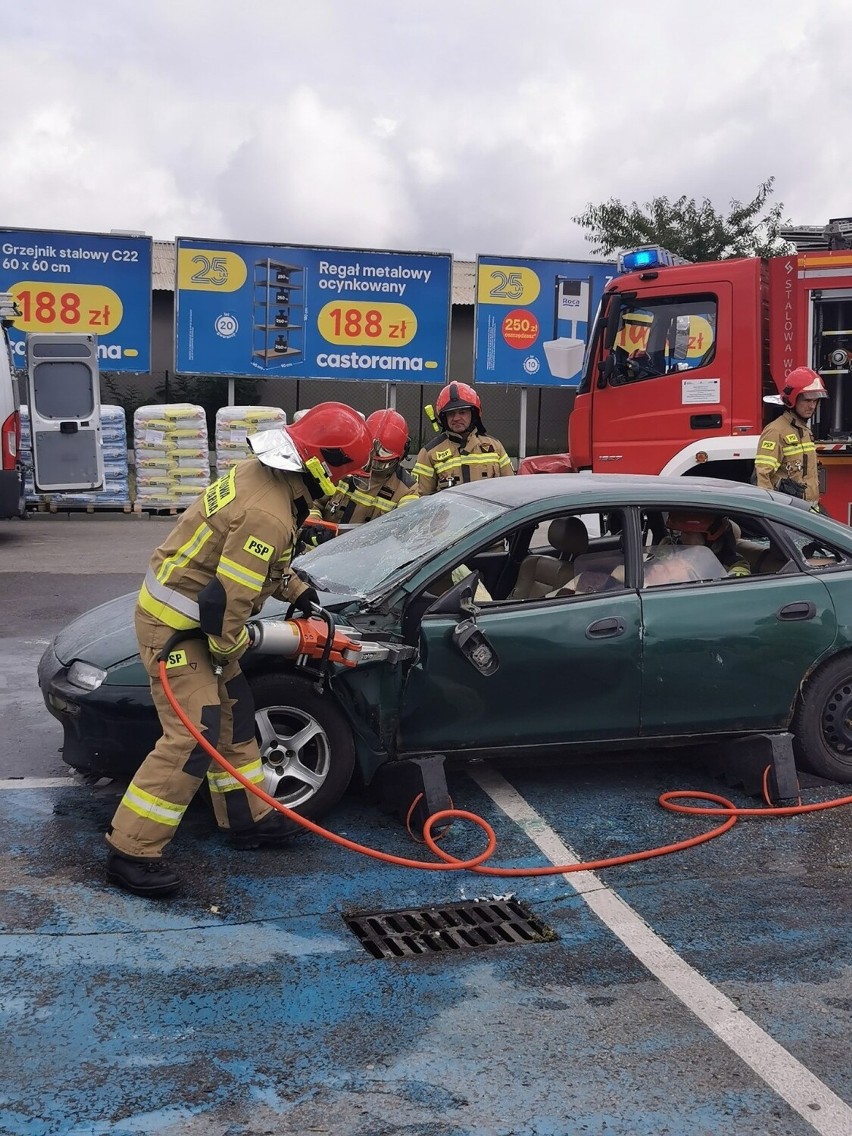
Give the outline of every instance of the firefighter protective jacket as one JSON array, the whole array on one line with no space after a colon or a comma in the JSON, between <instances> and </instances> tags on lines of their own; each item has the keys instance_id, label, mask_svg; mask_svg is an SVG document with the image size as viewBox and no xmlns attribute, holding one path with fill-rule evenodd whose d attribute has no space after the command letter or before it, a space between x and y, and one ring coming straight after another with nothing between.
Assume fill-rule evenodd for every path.
<instances>
[{"instance_id":1,"label":"firefighter protective jacket","mask_svg":"<svg viewBox=\"0 0 852 1136\"><path fill-rule=\"evenodd\" d=\"M351 476L340 482L334 495L325 499L312 509L312 516L340 524L359 524L368 522L395 509L402 498L414 493L414 479L403 467L397 466L396 470L388 474L373 472L368 479Z\"/></svg>"},{"instance_id":2,"label":"firefighter protective jacket","mask_svg":"<svg viewBox=\"0 0 852 1136\"><path fill-rule=\"evenodd\" d=\"M297 527L305 518L313 501L300 474L271 469L254 458L239 462L198 496L154 554L139 595L139 606L156 620L175 629L201 628L216 660L237 660L249 646L246 623L270 595L292 603L308 586L288 570Z\"/></svg>"},{"instance_id":3,"label":"firefighter protective jacket","mask_svg":"<svg viewBox=\"0 0 852 1136\"><path fill-rule=\"evenodd\" d=\"M788 478L805 488L804 499L815 502L819 500L819 469L813 435L807 423L796 415L792 409L785 409L780 416L767 425L760 438L755 459L756 484L762 488L775 489L782 478Z\"/></svg>"},{"instance_id":4,"label":"firefighter protective jacket","mask_svg":"<svg viewBox=\"0 0 852 1136\"><path fill-rule=\"evenodd\" d=\"M464 441L443 431L420 450L413 468L419 496L426 496L456 484L514 474L510 460L501 442L493 437L479 433L474 427Z\"/></svg>"}]
</instances>

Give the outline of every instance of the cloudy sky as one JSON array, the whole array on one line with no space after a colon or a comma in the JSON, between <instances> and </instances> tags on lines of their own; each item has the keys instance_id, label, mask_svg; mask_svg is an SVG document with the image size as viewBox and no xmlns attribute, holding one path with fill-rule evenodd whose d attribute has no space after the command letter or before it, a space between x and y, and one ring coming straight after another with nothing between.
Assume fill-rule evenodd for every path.
<instances>
[{"instance_id":1,"label":"cloudy sky","mask_svg":"<svg viewBox=\"0 0 852 1136\"><path fill-rule=\"evenodd\" d=\"M852 72L848 64L852 15L850 0L719 0L712 6L669 0L591 2L587 0L80 0L43 0L31 5L5 2L15 15L5 20L0 49L5 105L1 118L0 227L143 231L158 239L191 236L279 243L451 251L461 258L486 253L565 257L588 255L588 245L572 217L588 204L613 197L642 203L654 195L709 197L717 207L752 196L762 180L775 175L775 197L794 224L821 224L831 216L851 216Z\"/></svg>"}]
</instances>

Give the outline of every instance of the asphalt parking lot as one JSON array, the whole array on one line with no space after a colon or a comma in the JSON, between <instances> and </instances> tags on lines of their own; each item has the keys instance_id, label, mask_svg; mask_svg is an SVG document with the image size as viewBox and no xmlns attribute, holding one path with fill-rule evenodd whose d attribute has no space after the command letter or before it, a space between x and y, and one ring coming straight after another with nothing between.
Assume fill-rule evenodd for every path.
<instances>
[{"instance_id":1,"label":"asphalt parking lot","mask_svg":"<svg viewBox=\"0 0 852 1136\"><path fill-rule=\"evenodd\" d=\"M718 840L676 855L604 870L511 879L387 867L309 836L278 852L237 853L224 847L202 805L191 809L175 840L173 861L187 884L175 899L151 904L104 883L102 833L124 786L114 783L85 784L70 776L58 753L62 732L43 707L35 679L38 657L55 632L80 611L134 588L171 519L107 514L37 515L25 522L0 522L0 686L4 710L0 750L0 811L8 854L0 860L0 1022L5 1045L0 1074L0 1132L24 1136L230 1135L324 1132L350 1136L519 1136L736 1134L849 1136L852 1131L852 902L852 814L847 808L778 820L742 821ZM658 753L526 765L478 763L449 772L453 801L484 816L498 831L497 864L518 867L586 861L681 840L711 825L660 810L658 794L673 787L723 792L741 806L756 804L686 754ZM511 902L518 900L547 931L540 941L376 959L349 926L370 913ZM429 858L365 792L351 792L327 820L331 829L399 856ZM455 825L445 842L460 857L479 851L477 830ZM845 790L827 785L805 790L806 801L831 800Z\"/></svg>"}]
</instances>

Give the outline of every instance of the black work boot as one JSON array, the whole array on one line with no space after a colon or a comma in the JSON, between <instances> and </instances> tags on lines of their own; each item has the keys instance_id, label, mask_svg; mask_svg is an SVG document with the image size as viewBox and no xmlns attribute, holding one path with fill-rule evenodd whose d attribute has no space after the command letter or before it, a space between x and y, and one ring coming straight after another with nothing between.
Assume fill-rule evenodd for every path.
<instances>
[{"instance_id":1,"label":"black work boot","mask_svg":"<svg viewBox=\"0 0 852 1136\"><path fill-rule=\"evenodd\" d=\"M159 897L173 893L179 888L180 882L177 876L164 860L157 858L134 858L125 856L112 849L107 856L107 879L135 894L147 897Z\"/></svg>"},{"instance_id":2,"label":"black work boot","mask_svg":"<svg viewBox=\"0 0 852 1136\"><path fill-rule=\"evenodd\" d=\"M260 821L245 829L231 830L228 836L228 842L232 847L242 850L251 850L268 847L279 847L288 843L294 838L304 834L308 830L274 809Z\"/></svg>"}]
</instances>

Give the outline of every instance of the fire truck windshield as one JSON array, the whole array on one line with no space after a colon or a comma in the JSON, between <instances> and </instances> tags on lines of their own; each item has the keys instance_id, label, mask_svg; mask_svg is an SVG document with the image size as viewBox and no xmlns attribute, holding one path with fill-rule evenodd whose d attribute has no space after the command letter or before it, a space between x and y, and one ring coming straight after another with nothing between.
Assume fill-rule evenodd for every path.
<instances>
[{"instance_id":1,"label":"fire truck windshield","mask_svg":"<svg viewBox=\"0 0 852 1136\"><path fill-rule=\"evenodd\" d=\"M715 296L693 295L658 298L621 298L615 337L612 349L612 362L608 369L609 381L618 383L639 381L678 372L692 370L710 363L714 356L717 304Z\"/></svg>"}]
</instances>

